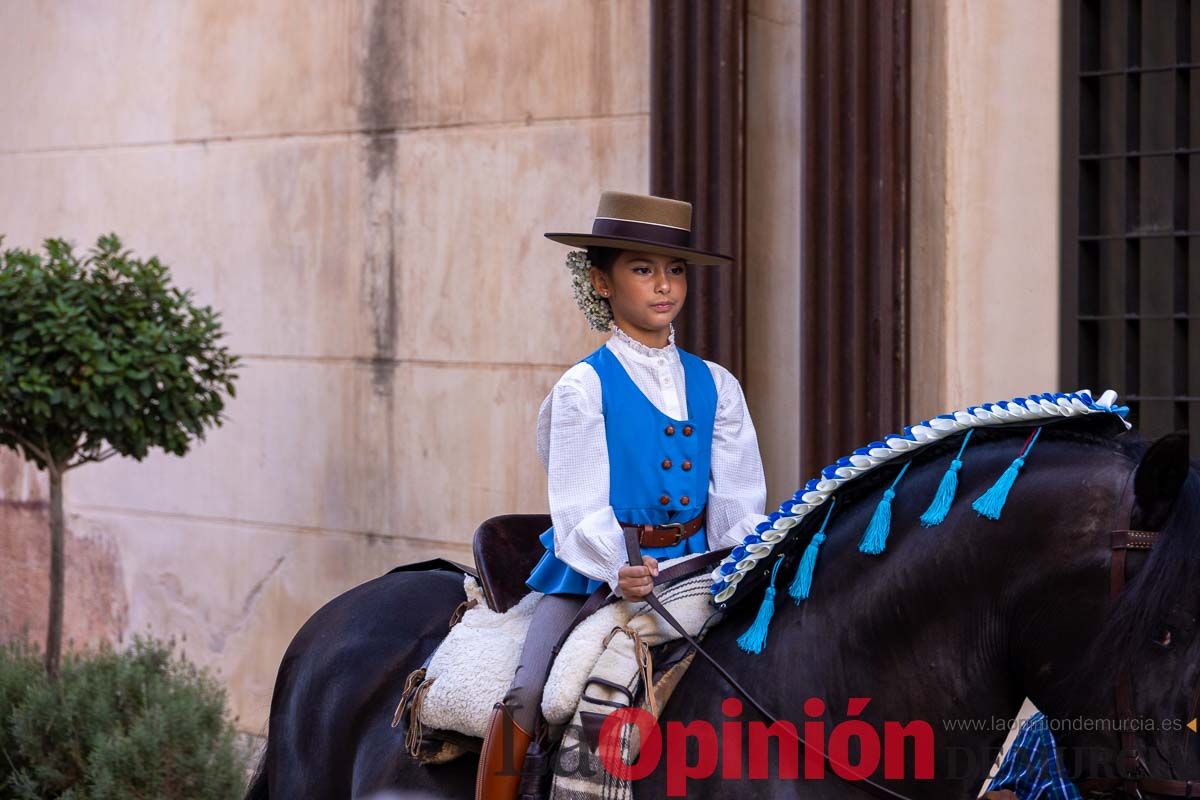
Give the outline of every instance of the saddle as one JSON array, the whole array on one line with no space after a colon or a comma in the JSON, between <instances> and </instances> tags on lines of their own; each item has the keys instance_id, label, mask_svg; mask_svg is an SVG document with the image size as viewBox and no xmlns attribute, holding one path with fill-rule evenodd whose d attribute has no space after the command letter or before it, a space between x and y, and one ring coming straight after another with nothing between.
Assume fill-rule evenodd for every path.
<instances>
[{"instance_id":1,"label":"saddle","mask_svg":"<svg viewBox=\"0 0 1200 800\"><path fill-rule=\"evenodd\" d=\"M419 568L451 568L468 575L475 571L476 594L461 605L449 624L454 629L480 598L492 614L508 614L531 592L525 581L545 551L538 537L553 524L546 514L507 514L484 520L473 535L473 554L477 570L441 561L422 562ZM445 709L460 712L458 701L444 690L433 691L438 675L429 676L429 667L442 645L419 668L408 675L392 720L392 728L402 726L406 751L419 762L430 765L445 763L480 747L479 734L446 722ZM634 668L643 671L641 680L650 708L663 707L692 661L690 644L671 635L667 641L638 643L635 627L631 635L637 650L644 651ZM569 725L556 718L553 736L533 750L526 761L532 786L545 790L552 775L547 759L555 750L554 741ZM615 633L625 628L610 629L612 616L597 615L589 621L599 621L571 652L573 658L586 657L593 641L600 649L589 658L602 657ZM667 566L658 577L663 582L702 571L705 582L712 563ZM579 697L579 692L568 672L561 673L557 697ZM604 599L598 592L588 599L574 623L581 624L586 616L601 607ZM582 743L596 752L596 725L581 725L588 729ZM609 656L610 668L624 664L615 652ZM599 678L584 684L583 698L592 701L586 689ZM589 713L587 717L603 721L604 714ZM464 629L469 633L480 630L477 623ZM421 721L422 716L435 722L427 728ZM567 646L568 634L564 634L559 647ZM438 710L427 714L431 701ZM628 676L621 674L621 683L628 683ZM445 664L437 668L446 677ZM685 591L680 597L695 597ZM592 705L586 711L598 710Z\"/></svg>"},{"instance_id":2,"label":"saddle","mask_svg":"<svg viewBox=\"0 0 1200 800\"><path fill-rule=\"evenodd\" d=\"M488 607L502 614L514 606L531 591L525 581L545 551L538 537L552 525L551 516L544 514L507 514L486 519L476 530L473 539L473 553L479 580Z\"/></svg>"},{"instance_id":3,"label":"saddle","mask_svg":"<svg viewBox=\"0 0 1200 800\"><path fill-rule=\"evenodd\" d=\"M498 613L505 613L514 607L531 591L525 581L545 551L539 539L540 535L552 525L551 516L544 514L507 514L489 518L478 526L473 536L473 553L478 581L488 608ZM692 644L678 639L650 647L654 684L692 652ZM696 571L695 567L667 568L655 582L661 582ZM596 608L595 598L590 598L581 615L572 623L572 628ZM680 676L687 669L685 665L674 672ZM685 529L684 533L689 535L693 532ZM569 631L562 636L564 642ZM658 527L651 532L660 532Z\"/></svg>"}]
</instances>

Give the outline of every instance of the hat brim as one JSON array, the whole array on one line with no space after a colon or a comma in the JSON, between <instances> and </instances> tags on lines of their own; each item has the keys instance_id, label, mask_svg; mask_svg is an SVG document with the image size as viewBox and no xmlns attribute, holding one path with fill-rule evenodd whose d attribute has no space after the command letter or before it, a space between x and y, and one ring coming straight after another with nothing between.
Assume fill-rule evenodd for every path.
<instances>
[{"instance_id":1,"label":"hat brim","mask_svg":"<svg viewBox=\"0 0 1200 800\"><path fill-rule=\"evenodd\" d=\"M675 247L641 239L587 234L555 233L544 233L546 238L559 243L577 247L606 247L664 255L674 255L689 263L697 265L727 265L732 263L733 259L725 255L689 248Z\"/></svg>"}]
</instances>

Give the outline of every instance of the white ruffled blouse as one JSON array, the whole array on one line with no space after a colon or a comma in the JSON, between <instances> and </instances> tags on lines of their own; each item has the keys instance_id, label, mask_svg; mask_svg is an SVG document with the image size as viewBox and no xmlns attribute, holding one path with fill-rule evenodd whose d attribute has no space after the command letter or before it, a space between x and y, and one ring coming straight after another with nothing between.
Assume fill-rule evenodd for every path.
<instances>
[{"instance_id":1,"label":"white ruffled blouse","mask_svg":"<svg viewBox=\"0 0 1200 800\"><path fill-rule=\"evenodd\" d=\"M537 453L548 473L548 490L556 554L562 561L589 578L605 581L617 592L618 570L627 560L622 533L609 501L609 468L599 376L588 362L575 364L562 376L540 406L537 424ZM766 485L756 435L739 381L724 368L706 360L717 389L706 524L709 549L738 544L765 518ZM661 413L680 420L688 417L684 370L675 345L673 325L665 348L653 348L639 343L613 324L613 334L606 343L638 387Z\"/></svg>"}]
</instances>

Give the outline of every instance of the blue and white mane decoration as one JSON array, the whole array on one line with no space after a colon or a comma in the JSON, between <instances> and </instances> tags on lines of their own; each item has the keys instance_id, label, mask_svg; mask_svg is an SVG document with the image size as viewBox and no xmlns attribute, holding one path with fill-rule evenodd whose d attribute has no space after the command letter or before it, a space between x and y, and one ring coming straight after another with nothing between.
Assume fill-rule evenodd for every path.
<instances>
[{"instance_id":1,"label":"blue and white mane decoration","mask_svg":"<svg viewBox=\"0 0 1200 800\"><path fill-rule=\"evenodd\" d=\"M1094 401L1088 388L1070 393L1043 393L969 407L909 426L858 449L825 468L787 500L736 547L712 573L713 602L723 608L735 594L739 583L759 568L807 514L831 500L823 522L805 550L789 593L798 603L809 596L817 556L836 498L830 498L839 487L898 457L966 430L962 443L921 522L926 527L938 524L946 517L957 487L957 476L972 428L1103 413L1116 413L1127 430L1133 426L1125 419L1129 407L1116 405L1117 393L1110 388ZM1038 427L1030 435L1012 463L991 488L972 503L977 512L991 519L998 519L1009 491L1042 429ZM911 461L905 464L883 496L859 544L860 551L870 554L882 554L890 527L891 505L896 489ZM748 652L760 652L765 642L767 627L774 611L775 577L785 556L781 548L770 571L770 580L756 621L739 640L739 645Z\"/></svg>"}]
</instances>

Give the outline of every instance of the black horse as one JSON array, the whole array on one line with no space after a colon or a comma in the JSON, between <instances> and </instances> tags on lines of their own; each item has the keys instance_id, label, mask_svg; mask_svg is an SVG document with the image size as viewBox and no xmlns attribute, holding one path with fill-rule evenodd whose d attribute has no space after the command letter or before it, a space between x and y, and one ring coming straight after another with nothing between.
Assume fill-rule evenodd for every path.
<instances>
[{"instance_id":1,"label":"black horse","mask_svg":"<svg viewBox=\"0 0 1200 800\"><path fill-rule=\"evenodd\" d=\"M779 718L801 724L816 719L803 705L812 696L823 701L826 732L846 719L851 698L871 698L867 707L849 712L882 731L884 722L928 721L934 737L934 779L918 779L915 748L905 749L903 778L870 777L913 798L975 798L1007 733L1006 724L1027 695L1060 728L1054 733L1075 776L1113 776L1120 746L1118 734L1101 721L1115 717L1114 677L1121 668L1132 674L1134 714L1168 723L1137 732L1137 744L1151 775L1200 778L1200 741L1184 724L1197 714L1200 650L1193 623L1200 610L1200 475L1187 456L1187 437L1173 433L1152 444L1122 427L1112 415L1101 414L1046 424L998 522L982 518L969 505L1012 461L1031 427L1018 423L975 430L954 505L942 525L923 529L917 522L958 444L958 436L919 449L893 505L892 533L882 556L863 555L856 546L883 489L901 466L892 462L840 488L810 598L797 606L782 592L764 653L748 656L734 642L754 617L756 601L740 604L706 637L705 647ZM266 749L246 798L363 798L379 792L470 798L477 760L471 755L438 767L418 766L404 752L401 729L389 726L404 677L434 649L463 594L459 576L445 572L397 572L367 582L330 601L303 625L282 659L272 701ZM779 777L775 758L770 780L713 776L687 783L688 797L728 796L739 791L782 797L836 798L872 796L863 787L829 775L820 780ZM662 722L729 721L721 702L735 694L709 665L697 659L665 710ZM1126 528L1160 530L1153 552L1129 554L1130 581L1115 607L1109 608L1110 530ZM639 798L666 795L666 768L662 765L633 785ZM1136 495L1130 518L1117 518L1125 486ZM785 588L802 548L795 548L778 578ZM817 528L813 513L794 532L803 541ZM748 705L741 722L756 720Z\"/></svg>"}]
</instances>

